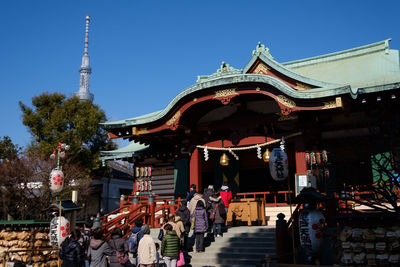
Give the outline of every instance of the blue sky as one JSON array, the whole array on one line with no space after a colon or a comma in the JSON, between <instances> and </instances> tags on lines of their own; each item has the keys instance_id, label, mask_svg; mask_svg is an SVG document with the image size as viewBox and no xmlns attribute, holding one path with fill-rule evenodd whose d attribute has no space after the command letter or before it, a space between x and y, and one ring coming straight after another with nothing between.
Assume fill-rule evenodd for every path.
<instances>
[{"instance_id":1,"label":"blue sky","mask_svg":"<svg viewBox=\"0 0 400 267\"><path fill-rule=\"evenodd\" d=\"M236 68L243 68L251 57L252 51L260 41L270 48L270 52L279 63L339 51L391 38L390 49L400 49L400 38L399 21L400 1L307 1L232 1L187 1L135 1L121 0L109 1L25 0L0 0L0 112L0 137L7 135L20 146L26 146L31 138L22 122L18 101L31 105L31 98L44 92L60 92L70 96L79 89L79 68L83 51L85 15L91 15L89 54L92 70L90 91L95 95L94 102L104 109L109 120L125 119L163 109L175 95L195 83L197 75L213 74L224 60Z\"/></svg>"}]
</instances>

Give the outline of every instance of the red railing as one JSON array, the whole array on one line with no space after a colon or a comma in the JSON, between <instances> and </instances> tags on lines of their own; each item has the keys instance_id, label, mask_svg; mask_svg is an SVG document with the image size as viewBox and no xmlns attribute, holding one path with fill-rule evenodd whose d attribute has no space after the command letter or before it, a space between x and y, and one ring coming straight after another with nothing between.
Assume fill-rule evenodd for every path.
<instances>
[{"instance_id":1,"label":"red railing","mask_svg":"<svg viewBox=\"0 0 400 267\"><path fill-rule=\"evenodd\" d=\"M179 207L180 197L177 201L177 203L170 203L165 200L161 202L156 202L155 196L153 196L153 200L149 202L148 197L139 197L136 201L133 196L129 196L125 199L121 200L119 208L103 216L103 222L102 227L105 232L104 234L106 239L109 239L114 228L120 228L125 234L126 238L129 234L129 229L133 226L135 221L139 219L143 219L144 223L149 225L152 228L159 228L168 218L169 214L174 214Z\"/></svg>"},{"instance_id":2,"label":"red railing","mask_svg":"<svg viewBox=\"0 0 400 267\"><path fill-rule=\"evenodd\" d=\"M169 213L170 214L175 214L177 209L179 208L179 204L181 199L179 198L177 203L175 204L170 204L166 201L164 201L164 203L160 205L155 207L154 213L155 215L154 218L154 225L156 228L161 226L163 223L164 222L168 220ZM160 214L156 215L158 212Z\"/></svg>"},{"instance_id":3,"label":"red railing","mask_svg":"<svg viewBox=\"0 0 400 267\"><path fill-rule=\"evenodd\" d=\"M145 220L149 213L149 209L148 205L141 205L134 208L130 207L132 209L126 210L128 207L124 206L119 208L111 213L107 214L103 217L103 224L102 226L105 231L105 237L108 239L110 236L111 232L115 227L119 228L126 233L130 228L134 221L138 219L143 219ZM108 220L110 215L116 215L116 217Z\"/></svg>"}]
</instances>

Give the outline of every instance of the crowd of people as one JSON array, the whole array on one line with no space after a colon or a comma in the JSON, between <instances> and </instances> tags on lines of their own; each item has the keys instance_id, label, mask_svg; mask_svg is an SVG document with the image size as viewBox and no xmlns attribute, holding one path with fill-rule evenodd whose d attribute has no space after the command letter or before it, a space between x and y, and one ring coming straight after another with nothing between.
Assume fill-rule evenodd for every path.
<instances>
[{"instance_id":1,"label":"crowd of people","mask_svg":"<svg viewBox=\"0 0 400 267\"><path fill-rule=\"evenodd\" d=\"M91 230L85 224L81 230L73 230L70 235L61 245L59 256L63 260L62 267L119 267L128 266L152 267L161 266L172 267L184 265L184 253L191 250L189 243L189 234L192 229L196 252L201 253L205 251L205 233L211 233L215 239L222 237L222 228L225 223L228 207L233 196L227 185L223 185L220 190L215 191L211 184L202 194L196 191L196 186L192 184L185 200L182 200L176 214L170 214L167 221L160 230L159 238L161 245L153 240L150 234L150 228L140 219L135 221L135 225L131 229L128 239L124 239L121 229L114 228L111 235L111 239L107 242L104 238L104 233L99 224L95 222ZM165 265L159 264L161 259Z\"/></svg>"}]
</instances>

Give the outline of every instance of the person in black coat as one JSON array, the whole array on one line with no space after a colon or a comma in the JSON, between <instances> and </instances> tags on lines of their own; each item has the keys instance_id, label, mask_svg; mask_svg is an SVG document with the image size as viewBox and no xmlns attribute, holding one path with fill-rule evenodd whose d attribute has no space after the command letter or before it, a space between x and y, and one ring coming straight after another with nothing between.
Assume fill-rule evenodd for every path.
<instances>
[{"instance_id":1,"label":"person in black coat","mask_svg":"<svg viewBox=\"0 0 400 267\"><path fill-rule=\"evenodd\" d=\"M210 197L212 197L214 193L214 190L213 185L209 185L208 188L205 189L203 194L203 198L205 201L205 207L208 212L211 208L211 204Z\"/></svg>"},{"instance_id":2,"label":"person in black coat","mask_svg":"<svg viewBox=\"0 0 400 267\"><path fill-rule=\"evenodd\" d=\"M187 202L184 200L182 200L178 209L176 212L176 215L180 217L182 222L184 226L185 231L181 234L183 234L183 248L186 252L188 249L188 236L190 231L191 223L190 212L188 208L187 207Z\"/></svg>"},{"instance_id":3,"label":"person in black coat","mask_svg":"<svg viewBox=\"0 0 400 267\"><path fill-rule=\"evenodd\" d=\"M222 235L222 227L225 223L226 219L226 215L225 206L223 201L219 193L220 192L216 192L210 199L212 203L212 207L210 211L211 218L213 225L213 231L214 237L221 237Z\"/></svg>"},{"instance_id":4,"label":"person in black coat","mask_svg":"<svg viewBox=\"0 0 400 267\"><path fill-rule=\"evenodd\" d=\"M63 261L61 267L81 267L84 263L84 251L82 247L79 242L78 242L81 236L81 232L77 229L73 230L68 238L62 242L59 254L60 259L64 260Z\"/></svg>"},{"instance_id":5,"label":"person in black coat","mask_svg":"<svg viewBox=\"0 0 400 267\"><path fill-rule=\"evenodd\" d=\"M190 201L193 197L195 193L197 193L196 189L196 185L194 184L193 183L190 187L190 191L187 194L186 199L189 204Z\"/></svg>"},{"instance_id":6,"label":"person in black coat","mask_svg":"<svg viewBox=\"0 0 400 267\"><path fill-rule=\"evenodd\" d=\"M209 185L208 188L205 189L203 194L203 198L205 202L205 206L208 218L210 217L210 212L212 208L212 203L210 199L210 197L212 197L214 193L214 189L213 185ZM210 232L212 224L212 222L209 218L208 226L209 225L207 232Z\"/></svg>"}]
</instances>

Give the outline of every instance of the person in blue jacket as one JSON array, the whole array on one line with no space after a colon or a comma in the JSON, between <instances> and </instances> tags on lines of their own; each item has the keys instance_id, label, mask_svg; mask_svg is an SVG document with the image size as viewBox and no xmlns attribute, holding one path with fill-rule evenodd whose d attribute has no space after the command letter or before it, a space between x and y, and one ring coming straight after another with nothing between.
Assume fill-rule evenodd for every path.
<instances>
[{"instance_id":1,"label":"person in blue jacket","mask_svg":"<svg viewBox=\"0 0 400 267\"><path fill-rule=\"evenodd\" d=\"M188 192L186 198L188 204L193 197L195 193L197 193L196 189L196 185L194 184L193 183L190 187L190 191Z\"/></svg>"},{"instance_id":2,"label":"person in blue jacket","mask_svg":"<svg viewBox=\"0 0 400 267\"><path fill-rule=\"evenodd\" d=\"M129 237L128 238L128 248L129 254L128 252L130 264L131 263L135 266L139 266L139 264L137 254L137 250L140 239L143 237L142 227L143 225L143 219L139 219L135 221L135 225L131 228L131 233ZM133 236L136 236L136 240L135 244L132 244Z\"/></svg>"}]
</instances>

